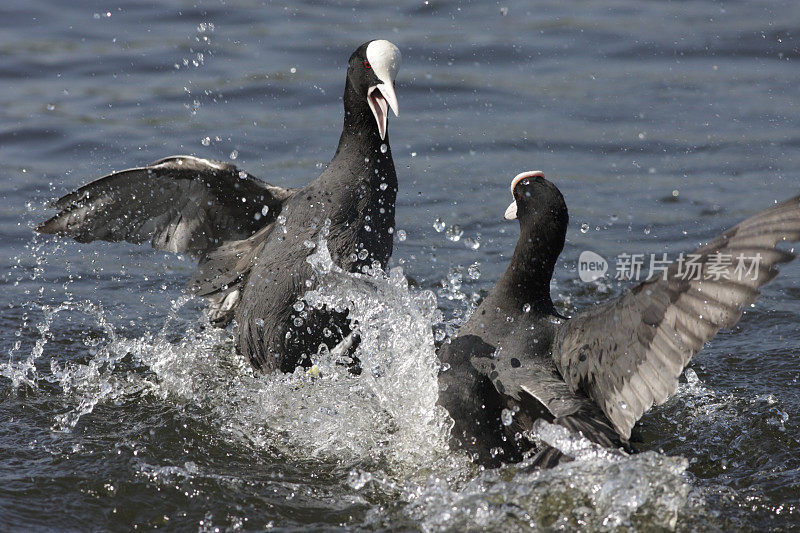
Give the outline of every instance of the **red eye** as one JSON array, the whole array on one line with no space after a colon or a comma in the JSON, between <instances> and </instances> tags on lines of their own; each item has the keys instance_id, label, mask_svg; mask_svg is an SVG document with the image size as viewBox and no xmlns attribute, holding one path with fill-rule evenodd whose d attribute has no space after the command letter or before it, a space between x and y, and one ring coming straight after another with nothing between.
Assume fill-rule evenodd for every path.
<instances>
[{"instance_id":1,"label":"red eye","mask_svg":"<svg viewBox=\"0 0 800 533\"><path fill-rule=\"evenodd\" d=\"M372 68L371 67L370 62L366 60L364 62L364 67L368 69Z\"/></svg>"}]
</instances>

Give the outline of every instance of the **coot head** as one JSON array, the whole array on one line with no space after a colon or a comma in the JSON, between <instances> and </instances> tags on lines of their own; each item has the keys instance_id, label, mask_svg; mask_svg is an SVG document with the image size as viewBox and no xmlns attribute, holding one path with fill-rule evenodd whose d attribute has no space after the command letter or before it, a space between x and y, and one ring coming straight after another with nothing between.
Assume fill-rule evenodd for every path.
<instances>
[{"instance_id":1,"label":"coot head","mask_svg":"<svg viewBox=\"0 0 800 533\"><path fill-rule=\"evenodd\" d=\"M347 75L351 86L359 96L365 99L375 119L381 139L385 138L388 120L388 109L391 108L395 115L399 116L398 103L394 88L394 81L401 62L401 53L397 46L386 40L374 40L363 44L354 51L350 58Z\"/></svg>"}]
</instances>

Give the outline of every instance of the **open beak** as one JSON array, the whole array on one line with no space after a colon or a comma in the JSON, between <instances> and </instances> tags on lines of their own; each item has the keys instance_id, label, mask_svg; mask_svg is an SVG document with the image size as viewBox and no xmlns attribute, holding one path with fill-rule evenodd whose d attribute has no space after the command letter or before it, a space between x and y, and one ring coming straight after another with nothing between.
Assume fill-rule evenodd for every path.
<instances>
[{"instance_id":1,"label":"open beak","mask_svg":"<svg viewBox=\"0 0 800 533\"><path fill-rule=\"evenodd\" d=\"M388 110L390 107L396 116L399 116L397 97L392 83L382 83L368 88L367 100L378 127L380 138L385 139L388 123Z\"/></svg>"}]
</instances>

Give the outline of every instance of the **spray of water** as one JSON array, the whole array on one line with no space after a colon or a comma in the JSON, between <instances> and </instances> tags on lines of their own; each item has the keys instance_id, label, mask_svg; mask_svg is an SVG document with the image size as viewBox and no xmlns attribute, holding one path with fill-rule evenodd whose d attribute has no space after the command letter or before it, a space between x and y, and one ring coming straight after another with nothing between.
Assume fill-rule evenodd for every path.
<instances>
[{"instance_id":1,"label":"spray of water","mask_svg":"<svg viewBox=\"0 0 800 533\"><path fill-rule=\"evenodd\" d=\"M304 306L349 309L362 340L357 352L363 371L357 376L350 373L337 354L323 346L313 357L315 365L310 372L299 368L291 374L258 375L235 350L231 332L203 327L203 323L181 318L180 310L191 300L188 296L175 299L161 330L130 338L120 334L97 303L68 301L61 305L43 308L37 341L28 355L12 354L0 368L0 374L12 380L13 386L37 388L43 380L60 391L68 407L53 416L53 430L70 431L99 404L156 400L203 413L232 444L274 450L291 461L335 463L346 469L348 487L374 505L363 526L392 527L399 523L412 523L424 530L481 529L525 530L535 528L583 527L601 530L652 526L671 529L687 500L686 460L650 453L628 456L606 452L556 426L541 423L532 430L533 437L558 448L575 460L549 471L535 471L526 462L484 472L462 455L448 449L449 416L437 405L439 364L435 352L433 330L447 329L434 292L411 290L400 267L386 273L376 267L359 274L345 273L333 263L324 240L319 240L308 258L318 283L304 296ZM72 360L50 360L49 370L41 363L54 318L61 313L78 313L92 323L95 340L87 343L87 358ZM191 464L186 469L166 472L156 465L142 465L142 476L193 476ZM465 315L474 303L464 297Z\"/></svg>"}]
</instances>

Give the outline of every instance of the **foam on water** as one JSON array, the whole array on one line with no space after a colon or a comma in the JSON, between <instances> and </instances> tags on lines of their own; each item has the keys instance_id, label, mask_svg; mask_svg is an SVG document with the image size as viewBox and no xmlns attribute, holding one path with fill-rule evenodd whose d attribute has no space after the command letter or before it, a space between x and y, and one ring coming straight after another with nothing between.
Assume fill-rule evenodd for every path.
<instances>
[{"instance_id":1,"label":"foam on water","mask_svg":"<svg viewBox=\"0 0 800 533\"><path fill-rule=\"evenodd\" d=\"M687 500L686 460L650 452L629 456L604 450L560 427L540 422L533 428L532 437L556 447L575 460L548 471L533 470L527 462L487 471L475 467L463 454L448 450L449 416L437 405L439 364L435 352L433 329L441 330L445 322L433 292L412 290L399 266L387 274L375 267L362 274L345 273L332 262L324 241L318 241L308 259L319 283L305 295L305 308L349 308L362 340L357 352L363 371L355 377L333 352L324 348L312 356L316 366L310 372L299 368L292 374L258 375L235 350L231 332L204 327L203 322L182 320L179 312L192 298L176 298L161 329L131 339L120 334L97 303L68 301L60 306L44 308L37 343L26 357L14 356L0 368L1 374L12 379L15 387L37 387L41 379L57 387L69 407L52 417L55 431L70 431L99 404L157 400L203 413L219 430L219 435L235 444L273 450L291 461L336 463L349 472L346 481L357 497L373 504L363 523L369 527L389 527L408 522L429 531L459 528L522 530L532 528L585 527L600 529L653 526L672 528ZM50 362L49 369L39 364L53 319L61 312L77 312L103 333L104 341L87 343L88 359ZM196 476L198 468L190 461L182 468L141 463L137 471L147 479ZM459 315L467 314L473 303L466 297Z\"/></svg>"}]
</instances>

